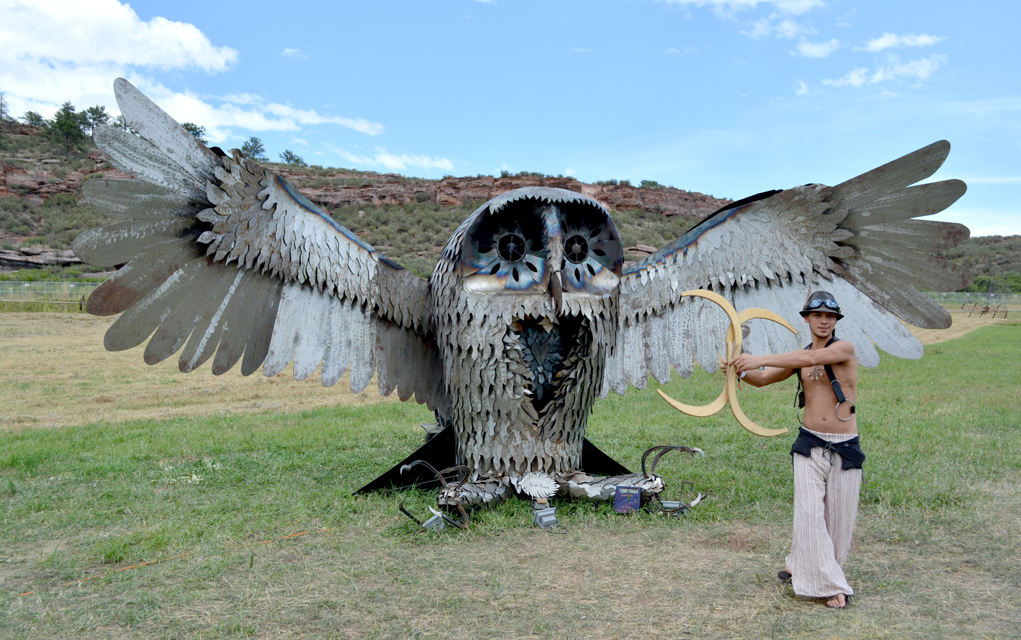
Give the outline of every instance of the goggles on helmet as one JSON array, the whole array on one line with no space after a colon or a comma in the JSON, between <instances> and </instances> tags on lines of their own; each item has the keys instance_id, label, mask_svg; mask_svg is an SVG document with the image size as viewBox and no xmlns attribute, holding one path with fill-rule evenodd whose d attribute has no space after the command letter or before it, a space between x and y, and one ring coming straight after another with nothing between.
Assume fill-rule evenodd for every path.
<instances>
[{"instance_id":1,"label":"goggles on helmet","mask_svg":"<svg viewBox=\"0 0 1021 640\"><path fill-rule=\"evenodd\" d=\"M806 310L813 310L823 305L833 310L839 310L839 306L835 300L831 299L823 299L817 298L808 302L806 306Z\"/></svg>"}]
</instances>

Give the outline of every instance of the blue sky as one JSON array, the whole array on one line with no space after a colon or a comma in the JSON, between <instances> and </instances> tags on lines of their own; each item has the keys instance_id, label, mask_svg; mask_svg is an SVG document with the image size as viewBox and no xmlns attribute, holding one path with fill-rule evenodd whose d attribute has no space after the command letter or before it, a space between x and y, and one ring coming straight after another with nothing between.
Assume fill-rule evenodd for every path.
<instances>
[{"instance_id":1,"label":"blue sky","mask_svg":"<svg viewBox=\"0 0 1021 640\"><path fill-rule=\"evenodd\" d=\"M0 0L0 89L16 117L31 109L48 116L66 99L80 108L100 103L116 113L111 82L120 75L129 79L177 119L206 126L212 143L231 149L253 135L262 139L272 160L288 148L312 163L433 178L524 171L570 175L587 182L609 179L649 180L730 199L810 182L835 184L942 138L954 145L947 163L932 179L961 178L969 184L968 194L937 218L967 223L974 235L1021 234L1021 49L1013 32L1021 22L1021 2L779 0L377 0L373 2L157 2Z\"/></svg>"}]
</instances>

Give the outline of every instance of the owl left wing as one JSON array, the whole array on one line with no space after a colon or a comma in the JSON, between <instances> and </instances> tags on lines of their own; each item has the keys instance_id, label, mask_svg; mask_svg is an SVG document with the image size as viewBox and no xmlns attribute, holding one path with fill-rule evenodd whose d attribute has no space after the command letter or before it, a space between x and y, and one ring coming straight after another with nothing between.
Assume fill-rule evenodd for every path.
<instances>
[{"instance_id":1,"label":"owl left wing","mask_svg":"<svg viewBox=\"0 0 1021 640\"><path fill-rule=\"evenodd\" d=\"M965 287L972 279L967 270L933 255L968 238L968 228L956 223L912 220L947 208L965 193L966 185L958 179L910 186L933 175L946 158L951 145L943 140L834 187L808 185L745 199L712 215L672 243L649 256L622 274L618 331L614 352L608 360L601 394L626 392L628 383L644 389L649 371L662 383L669 380L671 366L687 378L695 360L707 371L717 371L717 356L722 353L729 320L720 308L703 298L681 297L682 292L693 289L711 290L726 297L738 311L756 306L775 312L796 327L804 325L798 314L810 290L829 290L840 303L844 317L836 328L840 337L853 342L861 365L874 368L880 361L875 346L894 356L918 359L923 354L921 345L900 320L925 328L946 328L952 323L949 313L918 290L951 291ZM754 319L746 325L745 350L756 354L785 352L799 348L796 337L777 323Z\"/></svg>"},{"instance_id":2,"label":"owl left wing","mask_svg":"<svg viewBox=\"0 0 1021 640\"><path fill-rule=\"evenodd\" d=\"M124 265L88 298L87 310L96 315L122 314L107 332L104 343L109 350L129 349L146 341L145 362L155 364L180 351L179 368L190 372L211 358L213 372L220 375L240 362L244 376L262 367L266 376L276 375L293 361L295 378L304 379L319 370L323 384L329 387L348 371L352 390L361 391L377 373L380 392L386 396L396 388L400 395L442 409L445 402L441 368L432 328L428 282L380 256L377 251L312 203L283 178L236 153L231 157L207 148L128 82L117 80L115 91L121 111L139 136L114 127L97 126L93 138L113 165L137 177L133 180L92 179L82 187L88 202L118 221L80 235L73 250L88 263L103 267Z\"/></svg>"}]
</instances>

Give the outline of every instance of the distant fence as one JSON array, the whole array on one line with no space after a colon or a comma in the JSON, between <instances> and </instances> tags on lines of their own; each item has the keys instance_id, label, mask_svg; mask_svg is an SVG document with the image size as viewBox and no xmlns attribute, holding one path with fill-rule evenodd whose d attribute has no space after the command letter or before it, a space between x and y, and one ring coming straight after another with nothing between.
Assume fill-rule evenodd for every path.
<instances>
[{"instance_id":1,"label":"distant fence","mask_svg":"<svg viewBox=\"0 0 1021 640\"><path fill-rule=\"evenodd\" d=\"M102 283L60 282L26 282L0 281L0 302L79 302L82 296L88 297ZM1003 304L1012 308L1021 308L1021 294L1010 293L1006 294L967 293L956 292L947 293L924 292L932 299L950 309L958 309L964 304L982 303Z\"/></svg>"},{"instance_id":2,"label":"distant fence","mask_svg":"<svg viewBox=\"0 0 1021 640\"><path fill-rule=\"evenodd\" d=\"M996 305L1003 304L1010 308L1021 308L1021 294L1007 293L990 294L986 293L966 293L958 292L946 293L924 292L931 298L951 310L959 309L966 304L970 306L975 303Z\"/></svg>"},{"instance_id":3,"label":"distant fence","mask_svg":"<svg viewBox=\"0 0 1021 640\"><path fill-rule=\"evenodd\" d=\"M77 303L83 296L87 298L102 283L60 282L28 282L0 281L0 302L70 302Z\"/></svg>"}]
</instances>

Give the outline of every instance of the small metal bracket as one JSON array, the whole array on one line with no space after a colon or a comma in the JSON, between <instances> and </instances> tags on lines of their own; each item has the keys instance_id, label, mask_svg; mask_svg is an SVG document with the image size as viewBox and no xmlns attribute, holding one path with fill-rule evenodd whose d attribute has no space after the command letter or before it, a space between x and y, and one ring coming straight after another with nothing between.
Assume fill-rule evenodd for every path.
<instances>
[{"instance_id":1,"label":"small metal bracket","mask_svg":"<svg viewBox=\"0 0 1021 640\"><path fill-rule=\"evenodd\" d=\"M429 507L429 511L434 515L423 523L405 508L406 497L399 506L400 511L425 529L435 531L443 528L445 523L463 529L468 529L469 517L461 504L454 504L460 514L459 520L455 521L442 512ZM418 465L423 465L432 471L440 482L443 489L453 489L455 492L463 486L468 478L468 468L463 465L459 465L438 471L427 462L419 459L409 464L405 465L400 468L401 473ZM452 485L447 483L446 476L456 474L456 484Z\"/></svg>"},{"instance_id":2,"label":"small metal bracket","mask_svg":"<svg viewBox=\"0 0 1021 640\"><path fill-rule=\"evenodd\" d=\"M444 528L447 520L443 514L431 508L429 509L433 514L429 519L422 523L422 527L427 530L434 531L438 531Z\"/></svg>"},{"instance_id":3,"label":"small metal bracket","mask_svg":"<svg viewBox=\"0 0 1021 640\"><path fill-rule=\"evenodd\" d=\"M541 499L532 502L533 518L533 524L545 530L553 529L559 525L555 513L555 507L550 506L547 500Z\"/></svg>"},{"instance_id":4,"label":"small metal bracket","mask_svg":"<svg viewBox=\"0 0 1021 640\"><path fill-rule=\"evenodd\" d=\"M421 423L420 425L425 432L425 442L428 442L442 431L444 427L438 421L433 423Z\"/></svg>"},{"instance_id":5,"label":"small metal bracket","mask_svg":"<svg viewBox=\"0 0 1021 640\"><path fill-rule=\"evenodd\" d=\"M690 503L679 500L660 500L658 496L654 496L645 507L648 512L655 513L659 513L669 516L683 516L693 507L700 503L705 494L699 493ZM682 496L684 492L685 487L693 492L694 488L693 483L689 481L681 481Z\"/></svg>"}]
</instances>

